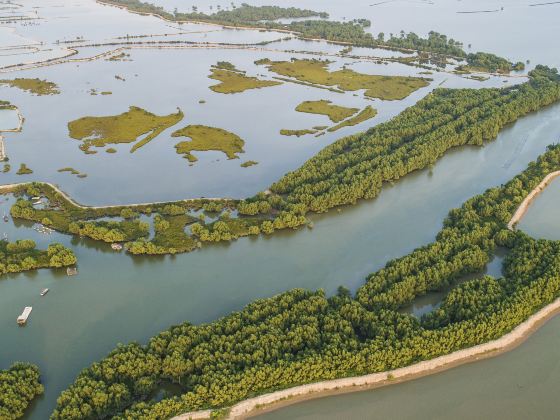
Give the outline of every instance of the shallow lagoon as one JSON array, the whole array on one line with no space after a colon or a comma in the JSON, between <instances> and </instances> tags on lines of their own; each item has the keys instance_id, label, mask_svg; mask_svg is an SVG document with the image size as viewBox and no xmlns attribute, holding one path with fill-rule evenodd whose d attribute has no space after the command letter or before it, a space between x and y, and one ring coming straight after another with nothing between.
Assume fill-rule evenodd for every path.
<instances>
[{"instance_id":1,"label":"shallow lagoon","mask_svg":"<svg viewBox=\"0 0 560 420\"><path fill-rule=\"evenodd\" d=\"M77 200L86 204L114 204L169 200L201 196L244 198L266 188L285 173L296 168L328 144L339 138L391 118L441 84L452 87L503 86L502 77L495 77L483 83L447 73L433 73L431 86L418 90L402 101L365 100L361 91L338 93L288 82L281 85L234 94L223 94L210 91L209 86L218 82L208 78L210 67L218 61L229 61L249 75L262 75L271 81L275 74L253 63L256 59L288 60L292 57L305 58L305 55L262 50L181 48L160 50L143 48L127 50L127 61L110 61L103 59L80 63L69 63L18 72L18 77L43 78L59 84L60 95L35 97L13 88L0 88L0 95L19 107L26 120L24 132L5 136L12 161L16 163L24 162L35 171L31 176L20 177L14 174L2 174L2 183L40 180L55 183ZM66 123L85 116L116 115L126 111L133 104L158 115L173 114L178 106L186 115L181 122L165 131L145 146L131 154L129 144L116 145L117 153L108 155L101 149L96 155L86 155L78 149L80 142L69 137ZM174 146L180 139L170 138L172 132L189 124L201 124L225 129L241 137L246 142L240 159L228 160L221 152L197 152L198 162L191 166L175 152ZM327 117L296 112L295 107L304 100L330 99L334 104L362 109L370 104L379 111L377 117L354 127L348 127L320 137L308 136L297 138L279 135L281 129L304 129L320 125L330 125ZM418 75L419 69L397 63L387 65L329 56L332 70L339 69L344 64L358 72L386 75ZM89 175L84 179L63 176L56 170L67 165ZM244 160L258 161L258 165L248 168L239 167ZM111 95L90 95L90 89L113 92ZM508 78L509 83L523 82L524 78ZM106 185L111 185L113 194L107 194Z\"/></svg>"},{"instance_id":2,"label":"shallow lagoon","mask_svg":"<svg viewBox=\"0 0 560 420\"><path fill-rule=\"evenodd\" d=\"M17 110L11 109L0 109L0 134L6 130L17 130L20 124Z\"/></svg>"}]
</instances>

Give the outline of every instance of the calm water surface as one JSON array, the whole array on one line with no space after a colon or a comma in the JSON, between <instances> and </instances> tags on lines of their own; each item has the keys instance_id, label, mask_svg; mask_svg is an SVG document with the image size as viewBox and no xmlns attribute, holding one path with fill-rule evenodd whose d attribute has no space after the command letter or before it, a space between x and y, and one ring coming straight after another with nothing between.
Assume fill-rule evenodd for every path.
<instances>
[{"instance_id":1,"label":"calm water surface","mask_svg":"<svg viewBox=\"0 0 560 420\"><path fill-rule=\"evenodd\" d=\"M524 231L530 235L538 238L549 239L560 239L560 215L559 211L560 205L560 182L557 177L545 189L531 204L524 217L519 223L518 228Z\"/></svg>"},{"instance_id":2,"label":"calm water surface","mask_svg":"<svg viewBox=\"0 0 560 420\"><path fill-rule=\"evenodd\" d=\"M356 291L368 273L434 239L448 210L489 187L508 181L560 137L560 106L556 105L527 117L504 130L496 141L483 148L464 147L450 152L430 171L420 171L383 190L378 199L315 218L315 229L278 233L269 238L247 239L174 257L134 258L113 252L110 247L57 234L42 236L29 225L0 222L0 232L12 238L34 238L42 248L54 240L73 247L79 259L79 275L68 278L63 271L45 270L0 278L0 369L19 359L39 364L47 392L30 409L28 418L45 419L52 410L57 396L83 368L106 354L119 342L144 341L166 327L184 321L207 322L237 309L256 298L269 296L294 287L321 288L332 294L341 283ZM292 40L269 44L267 51L228 50L130 51L132 62L91 61L7 73L1 77L41 77L59 83L63 94L38 98L11 88L0 88L0 97L19 106L26 119L23 132L5 136L12 166L25 161L36 172L27 178L1 173L1 184L24 179L48 180L57 183L85 204L103 204L216 195L247 196L263 188L337 138L388 119L425 95L439 83L452 87L480 87L486 85L437 72L433 83L401 102L366 101L361 95L337 94L293 84L230 95L219 95L209 90L208 67L219 60L229 60L252 75L269 73L252 62L259 58L287 59L306 55L278 51L282 49L315 50L323 44ZM545 417L556 400L547 390L557 388L556 349L558 321L553 321L526 344L509 355L395 387L340 398L364 398L364 403L327 399L297 406L272 414L283 417L340 415L340 419L378 416L393 418L411 416L439 418L458 409L456 417L507 412ZM377 30L396 32L402 28L424 33L433 28L473 44L477 48L545 64L559 65L555 36L558 22L553 8L528 8L527 2L512 1L503 13L464 15L455 11L499 2L394 2L372 7L366 1L325 3L312 0L294 5L326 10L336 18L371 17ZM133 155L119 145L117 154L84 155L67 133L66 122L85 115L122 113L132 104L159 114L170 113L180 106L186 117L180 124L207 124L229 129L247 140L241 160L226 161L221 153L199 153L199 161L191 167L174 152L170 130ZM25 10L47 18L34 25L17 25L20 46L43 40L39 54L59 55L68 51L57 40L74 40L80 35L90 42L106 42L128 34L169 34L170 39L182 39L245 42L276 38L277 34L252 31L219 31L204 25L175 26L82 0L60 9L60 1L50 0L41 3L23 2ZM309 139L278 136L279 128L306 128L324 122L323 117L296 113L293 109L301 100L330 99L341 105L361 107L371 103L380 111L375 120L335 135ZM348 64L358 71L381 74L416 74L418 68L357 62ZM28 326L19 329L14 320L27 304L35 307ZM81 180L56 169L72 165L89 176ZM512 404L509 410L492 408L491 398ZM103 47L92 47L87 53L80 49L79 58L106 51ZM113 91L113 96L90 96L89 89ZM243 170L238 163L252 158L260 164ZM538 199L523 222L528 222L547 192ZM415 312L429 310L438 301L429 301ZM1 201L0 213L8 212L11 201ZM500 78L488 80L487 86L505 85ZM11 56L0 56L0 66L13 62ZM326 45L323 51L335 53L340 47ZM345 64L345 60L334 58L333 69ZM52 289L46 297L38 297L43 287ZM499 257L488 270L499 270ZM90 18L96 12L104 25ZM519 383L526 399L519 399ZM125 82L113 78L123 74Z\"/></svg>"}]
</instances>

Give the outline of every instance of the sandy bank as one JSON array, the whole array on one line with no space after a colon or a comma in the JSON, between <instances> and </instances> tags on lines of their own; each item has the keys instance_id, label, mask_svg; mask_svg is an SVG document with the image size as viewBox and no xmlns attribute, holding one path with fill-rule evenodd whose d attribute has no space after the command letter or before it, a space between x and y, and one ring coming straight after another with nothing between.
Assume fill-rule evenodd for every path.
<instances>
[{"instance_id":1,"label":"sandy bank","mask_svg":"<svg viewBox=\"0 0 560 420\"><path fill-rule=\"evenodd\" d=\"M510 350L520 344L549 319L560 311L560 298L540 310L507 334L498 339L468 348L456 351L452 353L405 367L373 374L318 382L266 394L240 402L231 408L228 419L243 419L255 414L275 409L301 401L339 393L344 393L384 386L439 372L462 364L495 356L503 352ZM171 420L181 420L206 418L210 417L210 410L186 413L175 417Z\"/></svg>"},{"instance_id":2,"label":"sandy bank","mask_svg":"<svg viewBox=\"0 0 560 420\"><path fill-rule=\"evenodd\" d=\"M560 171L554 171L556 172L549 173L527 196L520 205L507 225L508 229L513 230L514 228L519 222L523 217L527 211L529 206L534 199L547 187L552 180L560 175Z\"/></svg>"}]
</instances>

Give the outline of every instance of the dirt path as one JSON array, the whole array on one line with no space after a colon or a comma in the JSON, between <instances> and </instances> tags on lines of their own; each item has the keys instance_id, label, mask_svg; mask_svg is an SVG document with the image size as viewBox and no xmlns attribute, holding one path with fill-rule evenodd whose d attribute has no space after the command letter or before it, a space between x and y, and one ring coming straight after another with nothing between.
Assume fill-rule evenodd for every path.
<instances>
[{"instance_id":1,"label":"dirt path","mask_svg":"<svg viewBox=\"0 0 560 420\"><path fill-rule=\"evenodd\" d=\"M171 203L180 202L188 203L201 200L212 201L220 201L222 200L237 201L237 199L230 198L206 197L185 199L181 199L172 201L160 201L143 203L123 204L116 205L94 206L83 205L75 201L66 193L53 184L46 182L40 182L43 184L48 185L70 203L75 206L82 209L108 209L126 207L152 206L155 205L163 205ZM6 193L20 186L31 185L32 182L0 185L0 193Z\"/></svg>"},{"instance_id":2,"label":"dirt path","mask_svg":"<svg viewBox=\"0 0 560 420\"><path fill-rule=\"evenodd\" d=\"M520 205L507 225L508 229L513 230L526 213L530 204L549 184L552 180L560 175L560 171L554 171L556 172L549 173L527 196Z\"/></svg>"}]
</instances>

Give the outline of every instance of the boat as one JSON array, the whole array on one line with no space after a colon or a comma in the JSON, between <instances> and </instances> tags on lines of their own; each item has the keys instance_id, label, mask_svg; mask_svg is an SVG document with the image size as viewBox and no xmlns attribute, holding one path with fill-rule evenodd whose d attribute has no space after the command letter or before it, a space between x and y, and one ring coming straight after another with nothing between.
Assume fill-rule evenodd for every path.
<instances>
[{"instance_id":1,"label":"boat","mask_svg":"<svg viewBox=\"0 0 560 420\"><path fill-rule=\"evenodd\" d=\"M22 313L17 319L17 323L20 325L25 325L32 310L32 307L25 307Z\"/></svg>"},{"instance_id":2,"label":"boat","mask_svg":"<svg viewBox=\"0 0 560 420\"><path fill-rule=\"evenodd\" d=\"M123 246L121 244L117 243L112 243L111 246L112 249L118 251L118 250L122 250Z\"/></svg>"},{"instance_id":3,"label":"boat","mask_svg":"<svg viewBox=\"0 0 560 420\"><path fill-rule=\"evenodd\" d=\"M73 267L68 267L66 271L67 275L70 276L76 275L78 273L77 268Z\"/></svg>"},{"instance_id":4,"label":"boat","mask_svg":"<svg viewBox=\"0 0 560 420\"><path fill-rule=\"evenodd\" d=\"M48 290L50 289L46 288L42 290L40 294L40 296L44 296L50 291Z\"/></svg>"}]
</instances>

